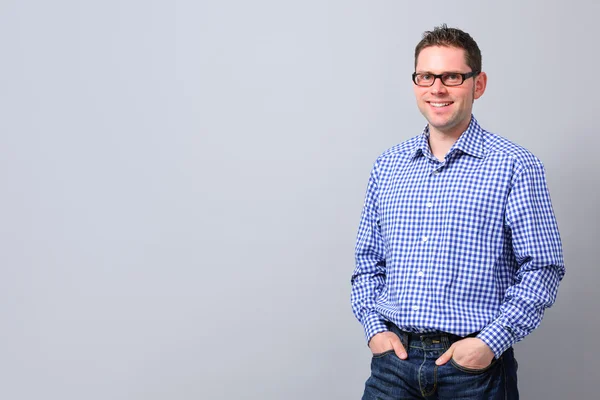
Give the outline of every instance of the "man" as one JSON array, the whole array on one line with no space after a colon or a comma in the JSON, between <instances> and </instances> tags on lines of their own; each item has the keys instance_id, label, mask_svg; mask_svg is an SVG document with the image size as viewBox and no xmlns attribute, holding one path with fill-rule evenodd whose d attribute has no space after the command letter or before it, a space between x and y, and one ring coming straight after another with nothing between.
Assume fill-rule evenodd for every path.
<instances>
[{"instance_id":1,"label":"man","mask_svg":"<svg viewBox=\"0 0 600 400\"><path fill-rule=\"evenodd\" d=\"M376 161L370 176L356 244L356 268L352 277L352 305L354 313L364 327L369 347L372 352L371 375L365 385L364 399L518 399L516 364L512 347L539 325L545 309L553 304L564 269L561 244L541 162L525 149L481 128L472 114L473 101L483 96L488 76L481 70L481 53L475 41L466 32L443 25L425 33L415 50L414 90L418 107L428 123L423 133L384 152Z\"/></svg>"}]
</instances>

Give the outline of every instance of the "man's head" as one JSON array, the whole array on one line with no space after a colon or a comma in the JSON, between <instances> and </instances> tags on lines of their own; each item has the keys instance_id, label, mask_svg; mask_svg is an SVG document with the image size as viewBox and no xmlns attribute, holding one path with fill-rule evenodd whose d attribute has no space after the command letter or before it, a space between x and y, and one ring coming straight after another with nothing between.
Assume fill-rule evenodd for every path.
<instances>
[{"instance_id":1,"label":"man's head","mask_svg":"<svg viewBox=\"0 0 600 400\"><path fill-rule=\"evenodd\" d=\"M415 49L415 69L417 65L419 55L424 48L433 46L444 47L453 47L465 50L465 61L472 71L482 71L482 58L480 50L477 44L469 34L459 29L453 28L449 28L445 23L440 26L435 27L433 31L428 31L424 32L422 40L417 45Z\"/></svg>"},{"instance_id":2,"label":"man's head","mask_svg":"<svg viewBox=\"0 0 600 400\"><path fill-rule=\"evenodd\" d=\"M430 131L456 137L462 133L469 125L474 100L480 97L484 93L487 81L487 75L481 71L481 54L477 45L470 35L460 30L443 25L431 31L425 32L421 41L415 48L415 74L413 74L414 89L418 107L429 123Z\"/></svg>"}]
</instances>

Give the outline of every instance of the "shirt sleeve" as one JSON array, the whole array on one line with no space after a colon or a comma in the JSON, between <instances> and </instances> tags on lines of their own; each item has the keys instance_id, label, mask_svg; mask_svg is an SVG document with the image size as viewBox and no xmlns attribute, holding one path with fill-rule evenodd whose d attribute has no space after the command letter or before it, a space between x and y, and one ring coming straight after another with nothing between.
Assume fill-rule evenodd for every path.
<instances>
[{"instance_id":1,"label":"shirt sleeve","mask_svg":"<svg viewBox=\"0 0 600 400\"><path fill-rule=\"evenodd\" d=\"M366 196L361 216L355 249L355 256L356 266L351 279L352 288L351 293L351 301L354 314L364 327L367 343L375 334L388 330L385 324L386 320L375 310L376 299L385 285L386 265L385 258L385 246L381 231L378 208L377 170L375 165L371 173L368 184Z\"/></svg>"},{"instance_id":2,"label":"shirt sleeve","mask_svg":"<svg viewBox=\"0 0 600 400\"><path fill-rule=\"evenodd\" d=\"M516 173L507 201L505 223L511 234L512 248L518 267L513 285L507 290L497 318L477 335L493 350L497 359L502 353L515 343L521 340L540 325L545 310L555 302L558 286L565 273L561 242L546 183L544 169L540 162Z\"/></svg>"}]
</instances>

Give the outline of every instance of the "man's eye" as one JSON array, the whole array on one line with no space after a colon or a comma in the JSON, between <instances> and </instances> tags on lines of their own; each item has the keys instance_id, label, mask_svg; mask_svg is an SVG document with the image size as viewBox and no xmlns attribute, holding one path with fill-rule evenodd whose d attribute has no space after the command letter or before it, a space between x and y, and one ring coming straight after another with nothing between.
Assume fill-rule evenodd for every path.
<instances>
[{"instance_id":1,"label":"man's eye","mask_svg":"<svg viewBox=\"0 0 600 400\"><path fill-rule=\"evenodd\" d=\"M445 74L445 79L451 81L460 80L460 75L455 73L448 73L450 74Z\"/></svg>"},{"instance_id":2,"label":"man's eye","mask_svg":"<svg viewBox=\"0 0 600 400\"><path fill-rule=\"evenodd\" d=\"M423 80L430 80L432 79L432 75L428 74L420 74L420 79Z\"/></svg>"}]
</instances>

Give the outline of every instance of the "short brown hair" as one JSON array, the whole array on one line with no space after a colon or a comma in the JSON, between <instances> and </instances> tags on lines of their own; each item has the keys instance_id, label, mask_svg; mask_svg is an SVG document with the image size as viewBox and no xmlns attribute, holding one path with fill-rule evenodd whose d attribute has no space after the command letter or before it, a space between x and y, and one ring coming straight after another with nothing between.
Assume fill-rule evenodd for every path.
<instances>
[{"instance_id":1,"label":"short brown hair","mask_svg":"<svg viewBox=\"0 0 600 400\"><path fill-rule=\"evenodd\" d=\"M440 26L435 27L433 31L427 31L423 33L423 38L417 45L415 49L415 68L416 68L418 57L420 53L424 48L434 46L440 46L461 48L465 50L465 60L467 65L474 71L481 72L482 62L481 52L477 44L469 34L457 28L449 28L445 23Z\"/></svg>"}]
</instances>

